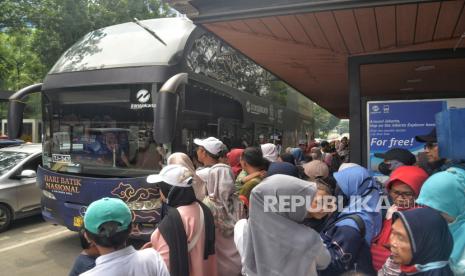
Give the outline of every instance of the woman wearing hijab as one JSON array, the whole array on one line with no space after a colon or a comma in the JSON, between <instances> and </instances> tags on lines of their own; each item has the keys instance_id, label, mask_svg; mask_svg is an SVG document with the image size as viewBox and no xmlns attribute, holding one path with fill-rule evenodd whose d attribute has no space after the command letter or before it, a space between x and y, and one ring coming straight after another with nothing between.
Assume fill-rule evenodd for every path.
<instances>
[{"instance_id":1,"label":"woman wearing hijab","mask_svg":"<svg viewBox=\"0 0 465 276\"><path fill-rule=\"evenodd\" d=\"M452 234L454 241L454 245L452 253L450 257L451 267L456 275L465 275L465 171L459 168L451 167L445 171L434 174L429 178L424 183L416 203L427 206L439 211L449 224L449 229Z\"/></svg>"},{"instance_id":2,"label":"woman wearing hijab","mask_svg":"<svg viewBox=\"0 0 465 276\"><path fill-rule=\"evenodd\" d=\"M379 199L379 189L365 168L358 165L333 174L337 184L335 193L342 202L343 210L335 212L331 215L321 233L321 236L331 255L331 263L326 270L320 271L320 275L339 275L346 271L355 270L371 275L375 273L372 264L370 250L370 245L372 240L379 232L381 228L381 216L378 210L376 210Z\"/></svg>"},{"instance_id":3,"label":"woman wearing hijab","mask_svg":"<svg viewBox=\"0 0 465 276\"><path fill-rule=\"evenodd\" d=\"M303 224L313 229L319 233L321 232L326 224L327 220L329 216L332 212L324 209L324 203L325 197L333 196L333 184L335 187L335 180L329 178L322 179L320 178L315 181L317 188L317 192L312 202L311 208L313 210L307 217L304 221Z\"/></svg>"},{"instance_id":4,"label":"woman wearing hijab","mask_svg":"<svg viewBox=\"0 0 465 276\"><path fill-rule=\"evenodd\" d=\"M271 143L261 144L261 148L263 155L263 157L266 159L270 162L274 162L278 161L278 157L279 153L277 149L276 145L275 145Z\"/></svg>"},{"instance_id":5,"label":"woman wearing hijab","mask_svg":"<svg viewBox=\"0 0 465 276\"><path fill-rule=\"evenodd\" d=\"M323 269L329 264L330 257L317 232L301 224L308 214L310 203L316 193L315 184L293 177L285 175L274 175L264 179L261 184L252 191L251 198L251 206L248 220L240 220L236 226L235 238L239 250L243 256L244 273L249 276L263 275L270 276L286 275L297 276L317 275L317 269ZM288 199L293 197L304 199L306 204L297 204L288 208L279 209L279 201ZM270 202L276 202L276 204L269 206Z\"/></svg>"},{"instance_id":6,"label":"woman wearing hijab","mask_svg":"<svg viewBox=\"0 0 465 276\"><path fill-rule=\"evenodd\" d=\"M240 172L241 172L242 168L240 163L240 159L244 149L232 149L227 155L228 161L233 171L235 179L236 179Z\"/></svg>"},{"instance_id":7,"label":"woman wearing hijab","mask_svg":"<svg viewBox=\"0 0 465 276\"><path fill-rule=\"evenodd\" d=\"M195 169L193 164L191 160L186 154L181 152L177 152L170 155L167 160L167 164L170 165L177 164L183 166L189 170L192 173L193 177L192 187L194 190L197 199L201 201L205 198L206 194L206 189L205 184L199 176L195 173Z\"/></svg>"},{"instance_id":8,"label":"woman wearing hijab","mask_svg":"<svg viewBox=\"0 0 465 276\"><path fill-rule=\"evenodd\" d=\"M453 245L453 238L449 231L447 223L443 217L436 211L430 208L419 208L406 211L393 213L393 224L390 239L390 245L393 261L401 265L401 275L436 276L454 276L449 265L449 257L452 251Z\"/></svg>"},{"instance_id":9,"label":"woman wearing hijab","mask_svg":"<svg viewBox=\"0 0 465 276\"><path fill-rule=\"evenodd\" d=\"M151 246L160 253L163 258L171 276L194 276L217 275L216 269L215 248L215 233L214 220L211 212L208 207L201 202L197 200L193 189L191 185L193 175L187 168L181 165L168 165L160 171L159 175L150 175L147 179L147 183L156 183L160 189L161 198L168 205L167 210L157 228L153 233L151 237Z\"/></svg>"},{"instance_id":10,"label":"woman wearing hijab","mask_svg":"<svg viewBox=\"0 0 465 276\"><path fill-rule=\"evenodd\" d=\"M234 242L234 226L238 219L243 217L243 206L239 204L239 201L236 194L236 190L234 180L234 176L230 166L225 164L217 163L211 166L206 177L206 184L208 195L203 202L209 207L213 214L215 225L215 250L217 262L218 276L233 276L240 275L241 271L241 262L240 257Z\"/></svg>"},{"instance_id":11,"label":"woman wearing hijab","mask_svg":"<svg viewBox=\"0 0 465 276\"><path fill-rule=\"evenodd\" d=\"M401 166L392 172L386 184L386 188L393 203L389 209L386 215L381 232L378 237L375 238L371 246L371 249L373 264L375 271L379 271L385 262L386 264L383 270L400 271L398 266L394 265L391 261L386 262L391 253L387 246L389 242L389 237L391 232L392 220L392 214L397 211L404 211L414 208L415 200L418 196L421 188L423 184L428 177L428 174L421 168L414 166Z\"/></svg>"}]
</instances>

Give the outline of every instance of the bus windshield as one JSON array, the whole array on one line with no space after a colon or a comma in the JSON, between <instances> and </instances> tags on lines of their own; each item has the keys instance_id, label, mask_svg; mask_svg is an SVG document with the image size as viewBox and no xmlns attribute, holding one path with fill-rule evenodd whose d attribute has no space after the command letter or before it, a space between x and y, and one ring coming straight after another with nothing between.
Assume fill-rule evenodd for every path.
<instances>
[{"instance_id":1,"label":"bus windshield","mask_svg":"<svg viewBox=\"0 0 465 276\"><path fill-rule=\"evenodd\" d=\"M156 85L147 84L145 85L130 85L114 87L83 88L44 92L44 125L45 129L44 146L44 167L59 172L78 173L84 175L106 177L132 177L151 174L160 170L165 157L163 147L153 141L153 122L154 106L152 99L152 90L156 92Z\"/></svg>"}]
</instances>

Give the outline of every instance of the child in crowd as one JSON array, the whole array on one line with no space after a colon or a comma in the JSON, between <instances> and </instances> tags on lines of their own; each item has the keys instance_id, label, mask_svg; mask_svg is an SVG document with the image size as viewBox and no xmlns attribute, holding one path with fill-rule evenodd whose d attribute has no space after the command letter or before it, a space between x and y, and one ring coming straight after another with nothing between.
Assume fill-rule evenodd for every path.
<instances>
[{"instance_id":1,"label":"child in crowd","mask_svg":"<svg viewBox=\"0 0 465 276\"><path fill-rule=\"evenodd\" d=\"M85 231L83 227L79 232L79 236L82 249L83 249L79 256L77 257L71 270L68 276L77 276L95 267L95 261L99 254L98 250L94 243L90 243L85 239L84 234Z\"/></svg>"},{"instance_id":2,"label":"child in crowd","mask_svg":"<svg viewBox=\"0 0 465 276\"><path fill-rule=\"evenodd\" d=\"M104 276L106 275L111 276L170 276L167 268L158 252L151 248L136 251L133 246L127 246L127 240L132 229L132 215L127 205L122 200L114 198L103 198L90 204L84 216L85 236L90 243L94 243L100 255L96 260L96 267L80 275L87 276L95 275Z\"/></svg>"}]
</instances>

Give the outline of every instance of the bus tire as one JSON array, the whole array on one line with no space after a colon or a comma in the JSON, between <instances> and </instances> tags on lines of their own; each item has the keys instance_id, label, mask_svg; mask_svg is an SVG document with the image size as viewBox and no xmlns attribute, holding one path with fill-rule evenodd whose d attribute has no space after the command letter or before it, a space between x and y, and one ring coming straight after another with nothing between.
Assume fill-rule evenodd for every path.
<instances>
[{"instance_id":1,"label":"bus tire","mask_svg":"<svg viewBox=\"0 0 465 276\"><path fill-rule=\"evenodd\" d=\"M8 206L4 204L0 204L0 233L5 231L9 228L11 221L12 217L11 213L12 214L11 210Z\"/></svg>"}]
</instances>

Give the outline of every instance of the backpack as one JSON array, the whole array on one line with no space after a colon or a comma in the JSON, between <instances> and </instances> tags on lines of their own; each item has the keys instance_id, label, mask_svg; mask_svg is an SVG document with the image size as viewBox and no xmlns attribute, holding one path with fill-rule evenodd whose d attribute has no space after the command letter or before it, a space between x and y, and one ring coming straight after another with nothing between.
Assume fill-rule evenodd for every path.
<instances>
[{"instance_id":1,"label":"backpack","mask_svg":"<svg viewBox=\"0 0 465 276\"><path fill-rule=\"evenodd\" d=\"M341 217L337 219L329 225L325 227L326 229L332 227L338 223L346 219L350 219L354 221L356 224L358 228L362 238L364 239L364 238L366 234L366 229L365 224L363 220L359 215L355 214L350 214Z\"/></svg>"}]
</instances>

